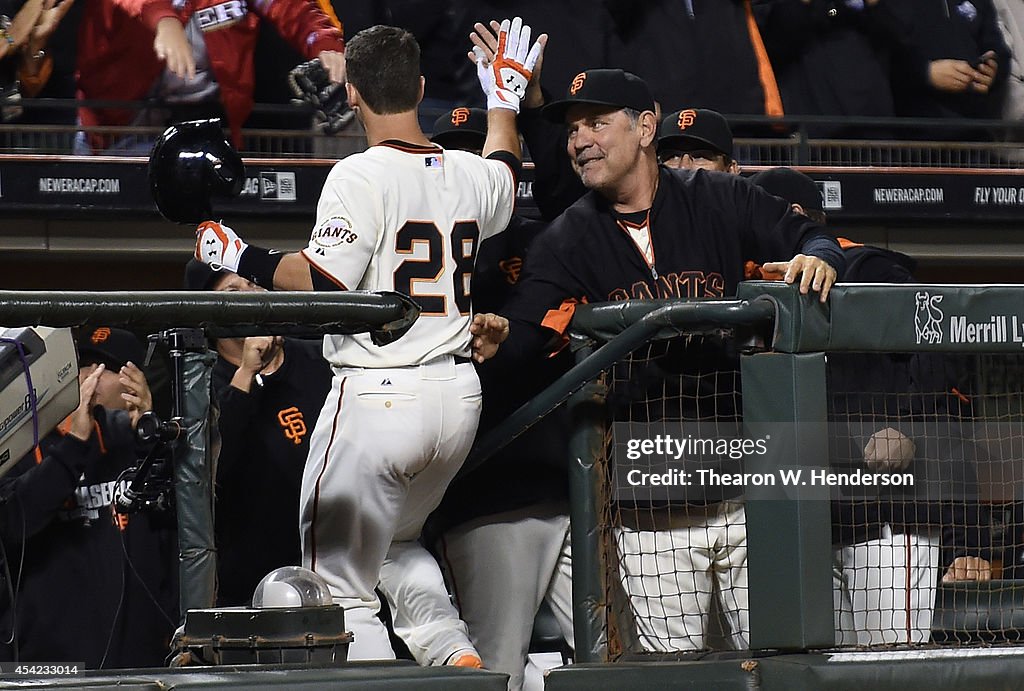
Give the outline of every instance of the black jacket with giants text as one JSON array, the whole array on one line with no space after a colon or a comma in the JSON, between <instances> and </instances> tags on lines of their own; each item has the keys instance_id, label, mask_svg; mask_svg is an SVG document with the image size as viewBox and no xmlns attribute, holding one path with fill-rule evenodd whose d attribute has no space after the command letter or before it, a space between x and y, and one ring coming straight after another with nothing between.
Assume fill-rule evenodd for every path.
<instances>
[{"instance_id":1,"label":"black jacket with giants text","mask_svg":"<svg viewBox=\"0 0 1024 691\"><path fill-rule=\"evenodd\" d=\"M610 202L592 190L563 213L537 239L524 266L523 277L517 293L503 314L511 319L545 327L562 334L571 316L573 304L638 299L675 298L725 298L735 294L738 283L744 279L745 261L787 261L800 252L825 259L841 274L846 264L839 246L820 225L792 211L789 205L738 176L716 172L675 170L659 167L659 184L648 217L654 262L649 264L613 211ZM517 337L513 328L509 341Z\"/></svg>"}]
</instances>

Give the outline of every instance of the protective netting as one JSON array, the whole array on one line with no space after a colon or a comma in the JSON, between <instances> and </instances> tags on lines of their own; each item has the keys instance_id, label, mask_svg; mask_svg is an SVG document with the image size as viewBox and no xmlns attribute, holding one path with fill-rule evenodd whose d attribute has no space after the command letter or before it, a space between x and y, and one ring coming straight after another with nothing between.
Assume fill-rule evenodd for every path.
<instances>
[{"instance_id":1,"label":"protective netting","mask_svg":"<svg viewBox=\"0 0 1024 691\"><path fill-rule=\"evenodd\" d=\"M610 653L695 651L717 646L745 648L748 637L745 521L740 488L702 483L698 474L706 470L728 472L731 459L699 451L700 445L727 443L739 435L739 361L723 336L691 336L646 345L606 374L609 381L608 409L612 420L608 442L610 492L606 518L609 573L608 600L612 604L609 641Z\"/></svg>"},{"instance_id":2,"label":"protective netting","mask_svg":"<svg viewBox=\"0 0 1024 691\"><path fill-rule=\"evenodd\" d=\"M830 488L833 544L832 569L837 646L966 645L1017 641L1024 626L1024 579L1024 535L1024 355L898 354L835 353L827 355L826 389L830 453L820 466L839 480ZM609 424L604 462L608 483L599 520L603 543L610 656L747 648L749 639L744 492L757 478L744 475L743 457L758 451L742 434L739 359L725 333L714 336L690 336L648 344L605 373Z\"/></svg>"},{"instance_id":3,"label":"protective netting","mask_svg":"<svg viewBox=\"0 0 1024 691\"><path fill-rule=\"evenodd\" d=\"M832 503L837 639L839 645L920 644L962 644L1019 640L1024 609L1016 576L1024 576L1014 565L1022 553L1019 502L1024 471L1024 355L915 354L833 354L827 360L831 431L830 466L850 472L870 473L880 485L840 487Z\"/></svg>"}]
</instances>

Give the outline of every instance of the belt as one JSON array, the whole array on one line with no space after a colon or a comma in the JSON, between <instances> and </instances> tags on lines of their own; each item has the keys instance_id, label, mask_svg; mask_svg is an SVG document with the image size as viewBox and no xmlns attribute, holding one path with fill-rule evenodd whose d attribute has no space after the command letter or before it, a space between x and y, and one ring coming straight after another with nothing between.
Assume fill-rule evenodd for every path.
<instances>
[{"instance_id":1,"label":"belt","mask_svg":"<svg viewBox=\"0 0 1024 691\"><path fill-rule=\"evenodd\" d=\"M472 358L461 356L453 356L453 359L456 364L472 364L473 362Z\"/></svg>"}]
</instances>

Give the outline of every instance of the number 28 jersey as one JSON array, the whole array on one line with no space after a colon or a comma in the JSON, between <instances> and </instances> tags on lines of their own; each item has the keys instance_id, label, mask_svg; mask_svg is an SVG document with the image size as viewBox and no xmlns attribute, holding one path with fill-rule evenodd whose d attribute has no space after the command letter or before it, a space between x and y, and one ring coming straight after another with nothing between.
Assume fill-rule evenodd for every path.
<instances>
[{"instance_id":1,"label":"number 28 jersey","mask_svg":"<svg viewBox=\"0 0 1024 691\"><path fill-rule=\"evenodd\" d=\"M497 158L484 159L471 153L387 141L337 162L324 185L318 205L316 223L303 256L322 274L341 289L401 292L412 297L422 307L419 319L402 338L386 346L374 346L366 334L325 337L324 357L335 366L398 367L420 364L442 355L470 356L471 282L479 242L505 229L511 217L516 182L509 164Z\"/></svg>"}]
</instances>

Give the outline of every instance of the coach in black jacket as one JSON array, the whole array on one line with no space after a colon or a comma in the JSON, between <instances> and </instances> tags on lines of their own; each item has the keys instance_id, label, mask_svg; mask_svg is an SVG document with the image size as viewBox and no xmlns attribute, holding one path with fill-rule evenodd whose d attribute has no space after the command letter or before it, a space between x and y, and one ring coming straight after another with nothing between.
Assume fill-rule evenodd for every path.
<instances>
[{"instance_id":1,"label":"coach in black jacket","mask_svg":"<svg viewBox=\"0 0 1024 691\"><path fill-rule=\"evenodd\" d=\"M572 80L566 99L546 105L545 116L568 126L568 152L577 174L589 191L536 239L525 264L520 288L505 312L512 322L511 335L502 348L522 357L558 343L570 322L576 303L677 297L721 298L733 295L744 274L744 262L753 257L766 261L793 258L773 264L792 282L799 280L802 292L819 291L823 301L844 263L840 248L820 226L792 212L788 205L733 175L672 170L658 166L655 149L656 121L654 101L646 84L636 76L620 70L588 70ZM637 611L663 607L666 615L637 621L645 647L657 651L704 648L708 598L716 578L735 646L747 645L745 518L741 502L710 502L701 510L707 525L690 524L686 530L623 530L621 539L686 544L710 566L692 567L694 586L689 592L662 595L659 577L633 573L627 559L623 561L623 579L634 601L647 600ZM703 544L689 544L687 535L706 534ZM720 528L724 534L719 542L710 532ZM678 571L687 572L687 564L677 563Z\"/></svg>"}]
</instances>

